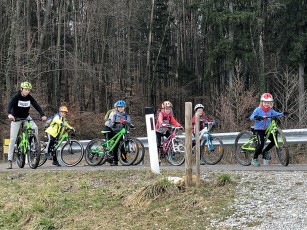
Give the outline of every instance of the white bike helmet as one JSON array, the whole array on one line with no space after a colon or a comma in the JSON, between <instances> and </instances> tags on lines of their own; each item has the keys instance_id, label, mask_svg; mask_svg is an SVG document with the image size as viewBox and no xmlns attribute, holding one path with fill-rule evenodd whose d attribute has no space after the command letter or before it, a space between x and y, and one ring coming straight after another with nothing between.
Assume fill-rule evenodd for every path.
<instances>
[{"instance_id":1,"label":"white bike helmet","mask_svg":"<svg viewBox=\"0 0 307 230\"><path fill-rule=\"evenodd\" d=\"M204 109L204 105L200 104L196 104L194 108L195 113L197 110L197 109L201 108Z\"/></svg>"}]
</instances>

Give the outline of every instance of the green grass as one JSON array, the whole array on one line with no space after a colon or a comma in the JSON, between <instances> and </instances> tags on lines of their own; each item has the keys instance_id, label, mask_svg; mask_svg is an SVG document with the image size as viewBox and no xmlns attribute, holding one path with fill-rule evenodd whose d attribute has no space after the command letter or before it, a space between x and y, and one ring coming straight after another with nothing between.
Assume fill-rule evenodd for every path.
<instances>
[{"instance_id":1,"label":"green grass","mask_svg":"<svg viewBox=\"0 0 307 230\"><path fill-rule=\"evenodd\" d=\"M235 195L235 185L231 181L230 176L214 176L198 187L194 186L187 188L182 185L178 186L173 184L166 179L167 176L183 176L183 172L162 172L160 176L147 171L128 171L92 171L26 172L22 174L17 172L5 172L0 174L1 191L0 196L0 229L80 229L84 230L89 229L203 229L207 227L213 229L209 225L210 218L223 218L232 211L228 209L228 205L233 199Z\"/></svg>"}]
</instances>

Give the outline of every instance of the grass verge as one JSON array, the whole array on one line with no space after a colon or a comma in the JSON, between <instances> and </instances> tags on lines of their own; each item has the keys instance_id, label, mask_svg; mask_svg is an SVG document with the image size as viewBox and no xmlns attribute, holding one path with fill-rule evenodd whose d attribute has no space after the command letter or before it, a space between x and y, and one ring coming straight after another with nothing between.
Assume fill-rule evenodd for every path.
<instances>
[{"instance_id":1,"label":"grass verge","mask_svg":"<svg viewBox=\"0 0 307 230\"><path fill-rule=\"evenodd\" d=\"M159 175L153 174L149 171L142 171L129 170L125 171L62 171L40 172L36 171L23 173L19 172L5 172L0 174L1 191L0 196L0 229L106 229L203 229L207 228L214 229L210 224L210 218L223 219L223 215L228 215L227 206L234 199L235 192L235 186L227 175L207 177L204 183L197 187L193 186L186 189L182 184L177 186L167 180L167 176L183 176L183 172L169 171L163 172Z\"/></svg>"}]
</instances>

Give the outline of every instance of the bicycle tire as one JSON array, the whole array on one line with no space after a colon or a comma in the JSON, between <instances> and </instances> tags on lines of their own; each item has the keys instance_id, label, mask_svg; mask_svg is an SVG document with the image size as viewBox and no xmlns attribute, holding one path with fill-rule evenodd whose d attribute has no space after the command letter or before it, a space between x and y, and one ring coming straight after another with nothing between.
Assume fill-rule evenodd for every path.
<instances>
[{"instance_id":1,"label":"bicycle tire","mask_svg":"<svg viewBox=\"0 0 307 230\"><path fill-rule=\"evenodd\" d=\"M211 145L209 148L207 143L205 143L201 148L201 154L202 159L206 164L210 165L214 165L220 162L223 157L224 153L224 146L222 141L220 138L211 136L212 147ZM218 146L217 144L218 142Z\"/></svg>"},{"instance_id":2,"label":"bicycle tire","mask_svg":"<svg viewBox=\"0 0 307 230\"><path fill-rule=\"evenodd\" d=\"M41 151L40 160L38 166L39 167L40 167L45 164L45 163L47 160L46 153L45 155L45 150L47 146L47 144L45 142L41 141L40 140L40 145Z\"/></svg>"},{"instance_id":3,"label":"bicycle tire","mask_svg":"<svg viewBox=\"0 0 307 230\"><path fill-rule=\"evenodd\" d=\"M84 154L84 149L82 144L76 140L69 140L63 145L60 151L60 158L63 164L66 166L70 167L75 166L79 164L83 158Z\"/></svg>"},{"instance_id":4,"label":"bicycle tire","mask_svg":"<svg viewBox=\"0 0 307 230\"><path fill-rule=\"evenodd\" d=\"M145 148L143 144L140 140L136 139L136 140L138 143L138 155L136 160L133 164L133 165L137 165L141 163L144 159L145 153Z\"/></svg>"},{"instance_id":5,"label":"bicycle tire","mask_svg":"<svg viewBox=\"0 0 307 230\"><path fill-rule=\"evenodd\" d=\"M135 139L137 138L127 138L129 139L125 141L121 141L121 142L118 148L118 159L120 163L124 166L128 166L133 164L136 160L138 156L138 149L139 151L138 145L138 141Z\"/></svg>"},{"instance_id":6,"label":"bicycle tire","mask_svg":"<svg viewBox=\"0 0 307 230\"><path fill-rule=\"evenodd\" d=\"M289 151L287 142L283 132L280 128L278 128L275 133L277 138L278 138L278 142L279 148L278 148L275 146L276 153L279 159L280 163L284 166L288 166L289 162Z\"/></svg>"},{"instance_id":7,"label":"bicycle tire","mask_svg":"<svg viewBox=\"0 0 307 230\"><path fill-rule=\"evenodd\" d=\"M88 144L85 151L85 159L88 165L92 166L96 166L102 164L104 164L107 160L107 156L106 158L105 154L99 154L96 149L103 148L102 151L105 151L105 149L103 146L103 144L107 141L104 139L92 139Z\"/></svg>"},{"instance_id":8,"label":"bicycle tire","mask_svg":"<svg viewBox=\"0 0 307 230\"><path fill-rule=\"evenodd\" d=\"M246 131L241 131L238 135L235 140L235 157L238 162L242 165L244 166L248 166L251 164L257 143L258 142L252 141L250 144L251 150L243 149L242 148L243 145L247 143L247 141L252 140L250 139L254 137L254 134L250 131L244 130Z\"/></svg>"},{"instance_id":9,"label":"bicycle tire","mask_svg":"<svg viewBox=\"0 0 307 230\"><path fill-rule=\"evenodd\" d=\"M178 138L174 138L173 141L174 141L174 145L171 145L169 149L168 150L167 156L166 158L169 163L175 166L179 166L183 164L185 160L185 144L184 140L182 140Z\"/></svg>"},{"instance_id":10,"label":"bicycle tire","mask_svg":"<svg viewBox=\"0 0 307 230\"><path fill-rule=\"evenodd\" d=\"M20 148L19 145L20 143L22 138L20 137L22 136L18 136L16 142L16 148L14 152L16 157L16 162L19 168L24 168L25 162L25 155L23 151L23 147L21 146Z\"/></svg>"},{"instance_id":11,"label":"bicycle tire","mask_svg":"<svg viewBox=\"0 0 307 230\"><path fill-rule=\"evenodd\" d=\"M40 149L40 145L38 141L37 137L35 134L31 134L30 138L29 139L29 146L27 155L28 163L30 168L35 169L38 167L40 160L41 151Z\"/></svg>"}]
</instances>

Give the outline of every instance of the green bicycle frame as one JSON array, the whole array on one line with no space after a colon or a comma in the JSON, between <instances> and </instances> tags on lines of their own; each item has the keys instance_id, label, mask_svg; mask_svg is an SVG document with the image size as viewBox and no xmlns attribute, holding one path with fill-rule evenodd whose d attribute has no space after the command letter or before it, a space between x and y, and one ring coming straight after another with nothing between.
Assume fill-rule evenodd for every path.
<instances>
[{"instance_id":1,"label":"green bicycle frame","mask_svg":"<svg viewBox=\"0 0 307 230\"><path fill-rule=\"evenodd\" d=\"M58 143L54 146L54 150L55 152L62 143L64 141L69 138L69 136L68 132L65 132L60 138L58 141Z\"/></svg>"},{"instance_id":2,"label":"green bicycle frame","mask_svg":"<svg viewBox=\"0 0 307 230\"><path fill-rule=\"evenodd\" d=\"M20 143L19 144L18 149L22 149L22 153L25 154L26 154L29 147L29 145L28 136L32 134L33 130L31 126L31 124L29 120L24 121L26 122L26 129L23 129L22 134L22 139Z\"/></svg>"},{"instance_id":3,"label":"green bicycle frame","mask_svg":"<svg viewBox=\"0 0 307 230\"><path fill-rule=\"evenodd\" d=\"M273 136L273 138L276 148L279 148L279 146L276 134L276 130L278 129L276 121L273 118L271 122L271 123L267 129L266 131L265 142L266 143L271 133ZM255 147L253 147L253 142L254 144L257 140L256 136L254 136L250 138L246 143L242 145L241 149L245 150L254 151L255 149ZM281 139L281 140L284 145L284 139Z\"/></svg>"},{"instance_id":4,"label":"green bicycle frame","mask_svg":"<svg viewBox=\"0 0 307 230\"><path fill-rule=\"evenodd\" d=\"M116 145L120 140L125 133L127 132L126 128L122 128L117 134L110 139L103 143L101 146L106 146L109 152L112 152ZM100 131L104 134L109 133L106 131ZM98 153L101 155L104 153Z\"/></svg>"}]
</instances>

